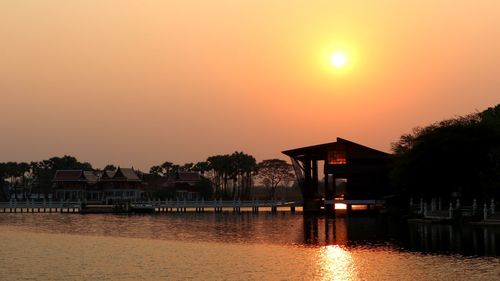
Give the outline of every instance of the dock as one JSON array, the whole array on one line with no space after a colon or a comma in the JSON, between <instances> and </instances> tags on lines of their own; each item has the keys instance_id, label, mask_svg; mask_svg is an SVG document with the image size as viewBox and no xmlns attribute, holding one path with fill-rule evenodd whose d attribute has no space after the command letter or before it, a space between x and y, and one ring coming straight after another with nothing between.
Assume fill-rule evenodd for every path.
<instances>
[{"instance_id":1,"label":"dock","mask_svg":"<svg viewBox=\"0 0 500 281\"><path fill-rule=\"evenodd\" d=\"M150 209L152 213L186 212L190 211L199 212L211 211L216 212L226 212L224 211L240 212L247 211L255 213L262 211L276 212L279 210L295 212L297 207L302 207L302 202L298 201L284 201L270 200L266 201L254 200L194 200L190 201L184 200L159 200L154 200L127 202L116 204L88 204L80 201L76 202L62 201L48 201L26 200L25 201L11 200L7 202L0 202L0 213L77 213L86 214L109 213L133 213L134 209Z\"/></svg>"}]
</instances>

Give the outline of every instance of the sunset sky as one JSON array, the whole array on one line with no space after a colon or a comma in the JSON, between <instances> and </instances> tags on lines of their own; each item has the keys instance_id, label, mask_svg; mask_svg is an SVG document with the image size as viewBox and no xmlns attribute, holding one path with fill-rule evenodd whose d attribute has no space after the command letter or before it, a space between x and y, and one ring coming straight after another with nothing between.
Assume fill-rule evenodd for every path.
<instances>
[{"instance_id":1,"label":"sunset sky","mask_svg":"<svg viewBox=\"0 0 500 281\"><path fill-rule=\"evenodd\" d=\"M167 160L178 163L202 161L211 155L244 151L260 160L277 157L284 158L279 151L301 146L333 141L338 136L389 152L391 142L414 127L487 108L500 102L500 1L249 1L206 1L46 0L0 1L0 126L1 132L0 161L28 161L69 154L100 167L110 163L144 169ZM341 68L335 68L329 60L336 50L345 53L348 62Z\"/></svg>"}]
</instances>

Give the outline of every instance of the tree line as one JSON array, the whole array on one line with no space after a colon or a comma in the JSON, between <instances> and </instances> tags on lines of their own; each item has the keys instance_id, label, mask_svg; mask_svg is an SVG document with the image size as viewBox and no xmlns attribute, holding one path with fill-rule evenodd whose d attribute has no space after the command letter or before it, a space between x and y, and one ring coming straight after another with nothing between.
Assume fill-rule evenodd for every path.
<instances>
[{"instance_id":1,"label":"tree line","mask_svg":"<svg viewBox=\"0 0 500 281\"><path fill-rule=\"evenodd\" d=\"M17 199L18 195L27 198L32 193L43 194L47 194L51 192L52 180L56 170L71 169L94 170L91 164L87 162L81 162L72 156L65 156L61 157L53 157L42 161L22 162L6 162L0 163L0 199L9 199L11 192Z\"/></svg>"},{"instance_id":2,"label":"tree line","mask_svg":"<svg viewBox=\"0 0 500 281\"><path fill-rule=\"evenodd\" d=\"M453 196L467 198L487 199L492 197L500 199L500 104L483 111L438 122L425 127L416 128L410 133L402 135L392 146L395 160L390 176L396 195L407 197ZM182 171L190 171L197 172L210 182L215 198L249 198L253 187L256 181L265 186L271 198L275 197L276 190L280 185L286 186L294 179L292 166L284 160L276 159L267 159L258 163L252 155L237 151L231 154L225 154L210 156L204 161L179 165L168 161L152 166L149 171L150 177L171 177ZM97 170L89 162L81 162L74 157L66 155L62 157L53 157L46 160L27 162L0 162L0 200L5 200L12 194L26 197L27 193L44 194L51 193L52 180L56 170L68 169ZM101 170L117 170L116 165L108 164Z\"/></svg>"},{"instance_id":3,"label":"tree line","mask_svg":"<svg viewBox=\"0 0 500 281\"><path fill-rule=\"evenodd\" d=\"M500 105L482 111L438 122L425 127L416 128L410 133L402 135L398 141L391 145L395 156L395 161L391 176L392 181L399 195L415 197L460 197L469 201L475 198L479 200L487 200L494 197L500 200Z\"/></svg>"},{"instance_id":4,"label":"tree line","mask_svg":"<svg viewBox=\"0 0 500 281\"><path fill-rule=\"evenodd\" d=\"M227 154L211 156L204 161L193 163L177 164L167 161L159 165L155 165L151 167L147 178L172 177L181 172L198 172L204 181L209 181L213 196L217 198L231 199L236 198L246 199L250 198L252 189L256 180L261 182L266 188L271 198L275 198L276 189L280 186L287 185L293 180L293 167L284 160L276 159L263 160L259 164L252 155L237 151L231 154ZM14 198L32 198L32 194L46 195L52 192L52 180L57 170L68 170L75 169L93 171L116 170L117 166L110 164L101 169L95 168L88 162L81 162L73 156L66 155L62 157L53 157L46 160L27 162L0 162L0 200L7 200L13 194ZM139 171L140 175L145 175Z\"/></svg>"},{"instance_id":5,"label":"tree line","mask_svg":"<svg viewBox=\"0 0 500 281\"><path fill-rule=\"evenodd\" d=\"M174 164L168 161L150 168L149 174L154 176L167 178L173 176L177 173L191 171L197 172L210 181L213 189L214 197L228 199L238 198L247 199L251 197L251 191L254 185L255 180L259 180L267 190L270 198L275 198L276 194L276 189L281 185L288 186L294 178L293 170L291 165L285 161L280 159L268 159L257 163L255 158L251 155L237 151L231 154L216 155L208 157L205 161L201 161L196 163L188 163L181 165Z\"/></svg>"}]
</instances>

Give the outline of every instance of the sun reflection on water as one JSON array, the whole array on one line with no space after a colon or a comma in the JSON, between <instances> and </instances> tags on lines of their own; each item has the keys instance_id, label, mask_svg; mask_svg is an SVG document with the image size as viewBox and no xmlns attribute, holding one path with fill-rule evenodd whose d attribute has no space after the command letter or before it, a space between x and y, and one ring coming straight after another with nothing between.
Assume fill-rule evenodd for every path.
<instances>
[{"instance_id":1,"label":"sun reflection on water","mask_svg":"<svg viewBox=\"0 0 500 281\"><path fill-rule=\"evenodd\" d=\"M352 280L356 280L356 270L354 264L353 258L351 253L342 247L338 245L330 245L328 246L321 247L320 258L320 262L324 272L323 276L323 280L332 280L339 281Z\"/></svg>"}]
</instances>

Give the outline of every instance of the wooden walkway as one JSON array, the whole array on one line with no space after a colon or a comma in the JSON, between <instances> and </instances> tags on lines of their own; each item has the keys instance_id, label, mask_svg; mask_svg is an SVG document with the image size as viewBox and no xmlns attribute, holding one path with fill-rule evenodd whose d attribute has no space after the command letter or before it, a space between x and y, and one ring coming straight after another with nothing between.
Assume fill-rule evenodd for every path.
<instances>
[{"instance_id":1,"label":"wooden walkway","mask_svg":"<svg viewBox=\"0 0 500 281\"><path fill-rule=\"evenodd\" d=\"M87 213L119 213L128 212L135 208L145 210L149 209L153 212L185 212L189 211L202 212L211 210L215 212L231 211L235 212L248 211L254 212L265 211L277 212L279 210L289 210L294 212L297 207L302 207L302 202L294 201L268 201L250 200L246 201L236 200L231 201L225 200L206 200L191 201L183 200L165 200L167 201L155 200L130 202L113 205L87 205L82 202L54 201L40 201L30 200L22 201L12 200L8 202L0 202L0 213L86 213L86 210L94 210Z\"/></svg>"},{"instance_id":2,"label":"wooden walkway","mask_svg":"<svg viewBox=\"0 0 500 281\"><path fill-rule=\"evenodd\" d=\"M0 213L64 213L76 213L80 212L81 208L81 202L67 202L39 201L31 200L22 201L12 200L7 202L0 202Z\"/></svg>"}]
</instances>

